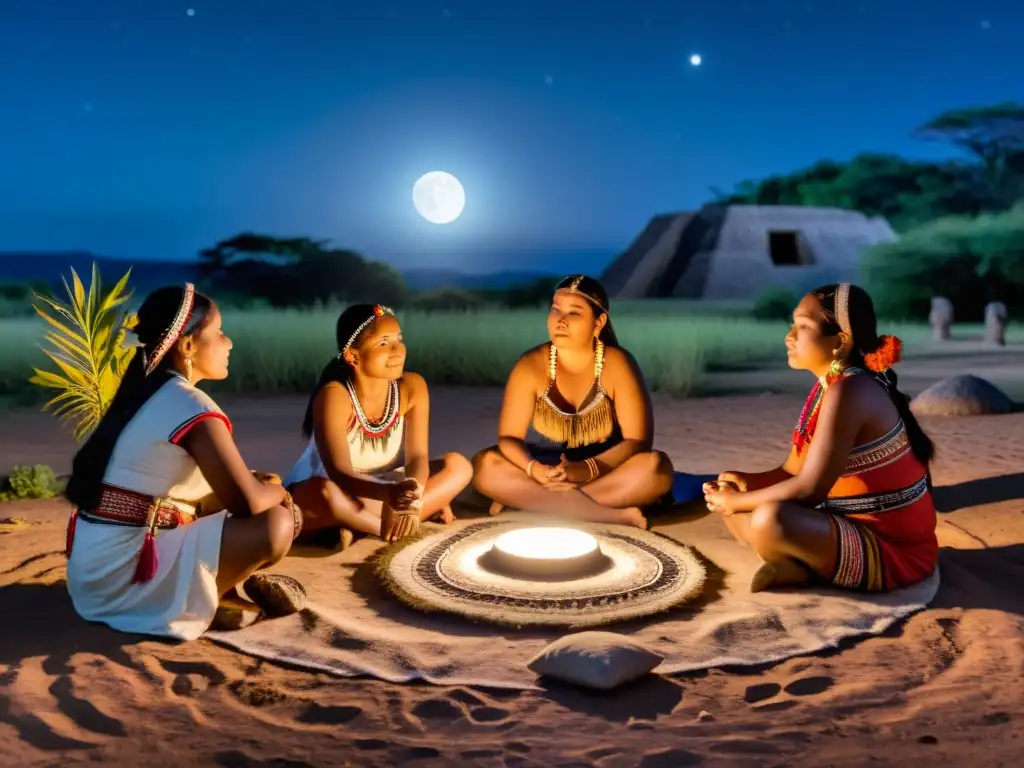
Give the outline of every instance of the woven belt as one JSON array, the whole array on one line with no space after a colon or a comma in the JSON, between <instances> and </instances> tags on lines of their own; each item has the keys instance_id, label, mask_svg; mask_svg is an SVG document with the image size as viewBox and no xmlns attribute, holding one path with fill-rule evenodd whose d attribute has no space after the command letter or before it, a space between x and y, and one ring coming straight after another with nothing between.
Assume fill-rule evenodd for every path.
<instances>
[{"instance_id":1,"label":"woven belt","mask_svg":"<svg viewBox=\"0 0 1024 768\"><path fill-rule=\"evenodd\" d=\"M196 506L187 502L166 497L155 497L105 485L101 490L100 503L92 510L72 510L67 530L66 555L70 558L73 545L76 521L79 516L88 522L145 528L146 532L136 570L131 582L140 583L148 581L155 575L158 566L156 554L155 533L156 529L170 529L195 521Z\"/></svg>"},{"instance_id":2,"label":"woven belt","mask_svg":"<svg viewBox=\"0 0 1024 768\"><path fill-rule=\"evenodd\" d=\"M79 514L85 519L91 522L106 523L161 529L175 528L193 521L196 513L195 505L166 497L156 497L112 487L106 486L102 489L99 505L91 510L80 510Z\"/></svg>"}]
</instances>

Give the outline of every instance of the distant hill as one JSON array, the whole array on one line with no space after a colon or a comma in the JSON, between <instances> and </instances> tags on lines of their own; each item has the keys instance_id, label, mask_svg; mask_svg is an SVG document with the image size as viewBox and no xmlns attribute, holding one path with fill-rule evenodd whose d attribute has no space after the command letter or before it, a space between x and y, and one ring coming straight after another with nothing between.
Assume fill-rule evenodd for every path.
<instances>
[{"instance_id":1,"label":"distant hill","mask_svg":"<svg viewBox=\"0 0 1024 768\"><path fill-rule=\"evenodd\" d=\"M197 262L180 262L141 260L134 261L101 257L88 252L71 252L0 252L0 283L12 284L38 282L44 282L56 288L61 285L61 276L70 279L71 269L75 270L87 285L90 279L93 262L97 263L104 285L110 285L121 277L128 269L132 269L131 285L136 293L143 295L160 286L197 280Z\"/></svg>"},{"instance_id":2,"label":"distant hill","mask_svg":"<svg viewBox=\"0 0 1024 768\"><path fill-rule=\"evenodd\" d=\"M136 293L143 295L159 286L197 280L198 261L156 261L144 259L133 260L109 258L82 251L58 252L0 252L0 284L20 284L34 282L44 282L59 288L61 276L70 277L70 268L75 269L84 281L88 281L93 262L97 263L105 284L117 280L131 267L132 271L131 283ZM563 276L563 272L532 270L505 270L488 273L466 273L455 269L421 267L407 270L402 273L409 287L418 291L429 291L444 288L467 289L503 289L527 285L542 279L550 279L553 283Z\"/></svg>"},{"instance_id":3,"label":"distant hill","mask_svg":"<svg viewBox=\"0 0 1024 768\"><path fill-rule=\"evenodd\" d=\"M542 279L551 279L553 285L560 276L545 272L528 271L502 271L484 274L464 273L457 270L441 268L416 268L403 272L403 277L410 288L421 291L426 291L444 288L467 289L503 289L527 285Z\"/></svg>"}]
</instances>

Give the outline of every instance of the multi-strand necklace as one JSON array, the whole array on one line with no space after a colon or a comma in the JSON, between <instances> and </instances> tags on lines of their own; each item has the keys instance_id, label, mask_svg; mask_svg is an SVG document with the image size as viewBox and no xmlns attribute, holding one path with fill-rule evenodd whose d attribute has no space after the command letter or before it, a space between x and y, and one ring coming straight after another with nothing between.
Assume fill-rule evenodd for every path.
<instances>
[{"instance_id":1,"label":"multi-strand necklace","mask_svg":"<svg viewBox=\"0 0 1024 768\"><path fill-rule=\"evenodd\" d=\"M363 409L352 381L346 383L359 429L361 443L364 448L368 446L381 450L387 445L390 436L399 422L400 409L399 396L399 385L397 381L390 381L383 414L380 420L374 421L368 419Z\"/></svg>"},{"instance_id":2,"label":"multi-strand necklace","mask_svg":"<svg viewBox=\"0 0 1024 768\"><path fill-rule=\"evenodd\" d=\"M824 395L830 385L836 381L858 373L862 373L863 369L856 367L846 367L833 376L826 377L816 382L808 395L793 433L793 443L799 456L803 450L813 436Z\"/></svg>"}]
</instances>

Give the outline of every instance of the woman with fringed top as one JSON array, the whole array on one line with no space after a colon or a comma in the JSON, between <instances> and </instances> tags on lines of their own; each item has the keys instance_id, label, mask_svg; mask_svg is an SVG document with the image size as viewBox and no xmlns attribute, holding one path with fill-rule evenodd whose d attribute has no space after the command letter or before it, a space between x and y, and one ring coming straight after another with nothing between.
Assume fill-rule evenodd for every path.
<instances>
[{"instance_id":1,"label":"woman with fringed top","mask_svg":"<svg viewBox=\"0 0 1024 768\"><path fill-rule=\"evenodd\" d=\"M210 628L223 596L239 603L235 586L244 583L245 594L267 615L277 616L300 610L306 596L300 584L289 577L255 572L284 558L301 527L301 514L279 482L263 482L248 470L232 437L231 422L211 398L195 386L199 381L226 379L231 342L222 329L221 313L212 301L189 285L156 289L137 310L136 351L106 413L74 459L72 474L64 494L74 506L67 532L67 583L72 603L81 616L122 631L192 640Z\"/></svg>"},{"instance_id":2,"label":"woman with fringed top","mask_svg":"<svg viewBox=\"0 0 1024 768\"><path fill-rule=\"evenodd\" d=\"M583 275L569 275L558 284L552 298L547 323L550 341L525 352L509 375L500 416L497 445L480 452L474 459L474 485L480 493L492 500L491 515L499 514L507 507L566 518L647 527L646 509L670 497L674 478L672 463L666 454L653 449L654 422L652 402L641 373L633 357L620 346L610 321L608 295L599 280Z\"/></svg>"},{"instance_id":3,"label":"woman with fringed top","mask_svg":"<svg viewBox=\"0 0 1024 768\"><path fill-rule=\"evenodd\" d=\"M707 508L720 514L735 538L751 547L763 560L750 585L753 592L774 586L826 581L838 587L875 592L893 590L921 582L937 567L936 513L932 497L929 467L935 448L909 408L909 398L899 391L893 365L900 360L901 342L893 336L879 335L871 296L858 286L846 283L821 287L806 295L795 310L786 342L790 367L812 372L817 378L796 425L789 455L782 467L761 473L727 472L704 486Z\"/></svg>"}]
</instances>

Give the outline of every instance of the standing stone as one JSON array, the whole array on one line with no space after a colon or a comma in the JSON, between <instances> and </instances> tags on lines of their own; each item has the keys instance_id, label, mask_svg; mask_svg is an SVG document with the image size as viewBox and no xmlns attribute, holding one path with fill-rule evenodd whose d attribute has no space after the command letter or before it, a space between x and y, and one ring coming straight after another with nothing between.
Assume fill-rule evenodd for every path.
<instances>
[{"instance_id":1,"label":"standing stone","mask_svg":"<svg viewBox=\"0 0 1024 768\"><path fill-rule=\"evenodd\" d=\"M1005 330L1007 322L1007 311L1005 305L1001 302L993 302L986 305L985 312L985 342L995 344L1001 346L1005 346Z\"/></svg>"},{"instance_id":2,"label":"standing stone","mask_svg":"<svg viewBox=\"0 0 1024 768\"><path fill-rule=\"evenodd\" d=\"M933 335L933 339L937 341L945 341L950 339L950 328L953 322L954 317L953 306L951 301L943 297L933 297L931 304L931 309L929 317L929 323L932 329Z\"/></svg>"}]
</instances>

